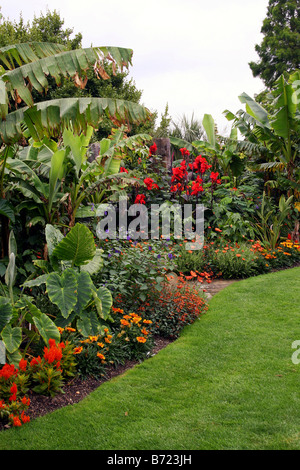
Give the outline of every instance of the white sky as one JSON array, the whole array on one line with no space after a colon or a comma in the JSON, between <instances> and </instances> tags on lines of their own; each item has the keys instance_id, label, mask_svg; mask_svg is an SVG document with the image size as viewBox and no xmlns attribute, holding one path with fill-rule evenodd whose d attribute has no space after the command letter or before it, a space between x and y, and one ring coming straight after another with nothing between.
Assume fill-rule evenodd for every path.
<instances>
[{"instance_id":1,"label":"white sky","mask_svg":"<svg viewBox=\"0 0 300 470\"><path fill-rule=\"evenodd\" d=\"M128 47L133 49L133 65L130 69L130 74L139 90L143 91L141 102L151 110L158 110L157 125L168 102L170 116L176 121L184 114L191 118L192 113L200 121L205 113L212 114L221 134L229 133L230 125L222 113L226 108L235 113L242 107L238 97L243 91L253 96L264 88L262 81L258 78L254 78L248 63L259 58L255 51L255 44L260 44L262 39L260 30L267 11L268 0L141 0L53 0L49 1L39 0L0 0L3 17L18 21L21 12L25 21L33 19L34 15L46 14L47 8L52 12L55 8L65 21L64 27L74 28L74 33L82 32L83 38L83 47L96 46L111 46Z\"/></svg>"}]
</instances>

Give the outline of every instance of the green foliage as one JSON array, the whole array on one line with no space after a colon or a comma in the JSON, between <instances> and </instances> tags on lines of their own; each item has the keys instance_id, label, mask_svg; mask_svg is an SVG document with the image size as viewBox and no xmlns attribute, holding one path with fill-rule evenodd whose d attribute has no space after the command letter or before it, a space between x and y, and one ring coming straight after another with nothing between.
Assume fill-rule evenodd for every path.
<instances>
[{"instance_id":1,"label":"green foliage","mask_svg":"<svg viewBox=\"0 0 300 470\"><path fill-rule=\"evenodd\" d=\"M288 217L291 213L293 196L292 196L287 199L282 195L279 201L279 204L277 210L270 206L270 202L268 200L264 191L260 210L257 214L257 223L253 225L255 232L258 237L262 242L264 246L274 250L278 244L283 226Z\"/></svg>"},{"instance_id":2,"label":"green foliage","mask_svg":"<svg viewBox=\"0 0 300 470\"><path fill-rule=\"evenodd\" d=\"M300 68L300 30L299 7L298 0L269 0L267 11L267 15L263 22L261 32L263 35L263 39L260 45L256 45L255 49L259 56L259 62L250 62L250 67L254 76L259 76L268 88L272 87L281 74L286 73L290 73L295 69Z\"/></svg>"}]
</instances>

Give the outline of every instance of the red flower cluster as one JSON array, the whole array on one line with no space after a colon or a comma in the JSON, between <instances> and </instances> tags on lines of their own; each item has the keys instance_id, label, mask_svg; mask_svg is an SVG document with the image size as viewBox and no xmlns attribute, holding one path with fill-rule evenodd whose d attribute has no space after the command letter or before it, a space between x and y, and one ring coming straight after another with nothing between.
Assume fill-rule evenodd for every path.
<instances>
[{"instance_id":1,"label":"red flower cluster","mask_svg":"<svg viewBox=\"0 0 300 470\"><path fill-rule=\"evenodd\" d=\"M6 380L8 380L11 376L15 375L16 377L18 373L18 371L13 364L9 365L10 364L5 364L0 371L0 378L2 377Z\"/></svg>"},{"instance_id":2,"label":"red flower cluster","mask_svg":"<svg viewBox=\"0 0 300 470\"><path fill-rule=\"evenodd\" d=\"M203 174L213 165L209 165L206 159L200 155L198 155L193 163L189 164L189 167L197 173L199 173Z\"/></svg>"},{"instance_id":3,"label":"red flower cluster","mask_svg":"<svg viewBox=\"0 0 300 470\"><path fill-rule=\"evenodd\" d=\"M183 157L191 155L190 154L190 152L185 148L180 148L180 151Z\"/></svg>"},{"instance_id":4,"label":"red flower cluster","mask_svg":"<svg viewBox=\"0 0 300 470\"><path fill-rule=\"evenodd\" d=\"M149 177L148 177L144 179L144 183L146 184L148 190L157 189L159 189L159 187L156 183L155 184L153 179Z\"/></svg>"},{"instance_id":5,"label":"red flower cluster","mask_svg":"<svg viewBox=\"0 0 300 470\"><path fill-rule=\"evenodd\" d=\"M177 182L181 182L185 177L186 179L188 172L187 174L186 161L184 160L183 159L179 167L172 168L172 173L173 173L171 181L173 183Z\"/></svg>"},{"instance_id":6,"label":"red flower cluster","mask_svg":"<svg viewBox=\"0 0 300 470\"><path fill-rule=\"evenodd\" d=\"M192 183L192 190L191 195L197 195L205 190L203 188L202 185L203 181L198 174L196 181L195 179Z\"/></svg>"},{"instance_id":7,"label":"red flower cluster","mask_svg":"<svg viewBox=\"0 0 300 470\"><path fill-rule=\"evenodd\" d=\"M120 172L123 172L128 173L128 170L124 167L120 167Z\"/></svg>"},{"instance_id":8,"label":"red flower cluster","mask_svg":"<svg viewBox=\"0 0 300 470\"><path fill-rule=\"evenodd\" d=\"M219 173L217 172L212 172L210 176L210 178L213 184L221 184L221 179L219 179Z\"/></svg>"},{"instance_id":9,"label":"red flower cluster","mask_svg":"<svg viewBox=\"0 0 300 470\"><path fill-rule=\"evenodd\" d=\"M155 142L154 144L150 146L149 151L149 156L155 155L157 150L157 146Z\"/></svg>"},{"instance_id":10,"label":"red flower cluster","mask_svg":"<svg viewBox=\"0 0 300 470\"><path fill-rule=\"evenodd\" d=\"M144 204L146 203L145 196L146 195L140 194L136 196L134 204Z\"/></svg>"},{"instance_id":11,"label":"red flower cluster","mask_svg":"<svg viewBox=\"0 0 300 470\"><path fill-rule=\"evenodd\" d=\"M57 345L54 339L49 339L49 347L48 349L45 345L44 350L44 358L48 363L49 364L53 364L51 363L56 362L56 368L59 369L60 367L60 362L62 358L62 350L65 346L65 344L61 343Z\"/></svg>"}]
</instances>

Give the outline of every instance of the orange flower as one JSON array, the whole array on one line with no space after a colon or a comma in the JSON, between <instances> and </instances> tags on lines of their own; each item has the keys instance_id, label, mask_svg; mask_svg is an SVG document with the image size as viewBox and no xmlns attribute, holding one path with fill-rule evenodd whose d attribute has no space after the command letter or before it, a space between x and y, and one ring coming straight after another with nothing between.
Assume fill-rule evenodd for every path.
<instances>
[{"instance_id":1,"label":"orange flower","mask_svg":"<svg viewBox=\"0 0 300 470\"><path fill-rule=\"evenodd\" d=\"M101 360L105 360L105 356L103 354L99 353L97 353L97 357L101 359Z\"/></svg>"},{"instance_id":2,"label":"orange flower","mask_svg":"<svg viewBox=\"0 0 300 470\"><path fill-rule=\"evenodd\" d=\"M236 254L236 257L241 257L243 255L239 254Z\"/></svg>"},{"instance_id":3,"label":"orange flower","mask_svg":"<svg viewBox=\"0 0 300 470\"><path fill-rule=\"evenodd\" d=\"M146 342L146 338L144 337L138 337L136 338L139 343L145 343Z\"/></svg>"},{"instance_id":4,"label":"orange flower","mask_svg":"<svg viewBox=\"0 0 300 470\"><path fill-rule=\"evenodd\" d=\"M82 352L83 348L84 347L75 347L73 351L73 354L80 354Z\"/></svg>"}]
</instances>

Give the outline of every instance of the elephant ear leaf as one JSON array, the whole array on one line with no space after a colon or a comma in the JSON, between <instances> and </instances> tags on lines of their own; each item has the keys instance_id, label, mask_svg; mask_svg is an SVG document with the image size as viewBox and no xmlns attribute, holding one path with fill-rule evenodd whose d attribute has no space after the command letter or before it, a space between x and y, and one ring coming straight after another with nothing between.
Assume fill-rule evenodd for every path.
<instances>
[{"instance_id":1,"label":"elephant ear leaf","mask_svg":"<svg viewBox=\"0 0 300 470\"><path fill-rule=\"evenodd\" d=\"M1 335L6 348L8 352L12 354L13 353L18 349L21 344L22 340L22 329L19 327L12 327L9 323L2 331Z\"/></svg>"},{"instance_id":2,"label":"elephant ear leaf","mask_svg":"<svg viewBox=\"0 0 300 470\"><path fill-rule=\"evenodd\" d=\"M67 261L71 261L73 265L78 266L87 264L94 257L96 253L96 248L93 236L91 231L83 224L77 223L70 231L58 244L53 250L53 254L57 259Z\"/></svg>"},{"instance_id":3,"label":"elephant ear leaf","mask_svg":"<svg viewBox=\"0 0 300 470\"><path fill-rule=\"evenodd\" d=\"M95 303L95 304L99 317L105 320L107 319L110 313L111 308L113 304L113 301L111 293L107 288L103 287L99 287L97 290L96 287L93 291L93 295Z\"/></svg>"},{"instance_id":4,"label":"elephant ear leaf","mask_svg":"<svg viewBox=\"0 0 300 470\"><path fill-rule=\"evenodd\" d=\"M58 329L54 323L49 317L49 316L44 313L41 312L40 315L33 318L34 323L45 343L48 345L49 341L49 339L53 339L57 342L61 341L60 340L60 334Z\"/></svg>"},{"instance_id":5,"label":"elephant ear leaf","mask_svg":"<svg viewBox=\"0 0 300 470\"><path fill-rule=\"evenodd\" d=\"M77 276L78 289L77 290L77 302L75 306L74 307L74 311L78 314L80 314L90 300L92 295L92 291L93 285L92 281L88 272L80 272Z\"/></svg>"},{"instance_id":6,"label":"elephant ear leaf","mask_svg":"<svg viewBox=\"0 0 300 470\"><path fill-rule=\"evenodd\" d=\"M78 285L75 273L72 269L67 269L60 275L54 272L49 274L46 283L46 287L49 298L54 304L58 306L64 318L68 318L68 317L74 308L77 302L78 292Z\"/></svg>"},{"instance_id":7,"label":"elephant ear leaf","mask_svg":"<svg viewBox=\"0 0 300 470\"><path fill-rule=\"evenodd\" d=\"M10 301L7 297L0 297L0 332L2 331L4 327L8 324L11 319L13 314L12 307Z\"/></svg>"}]
</instances>

